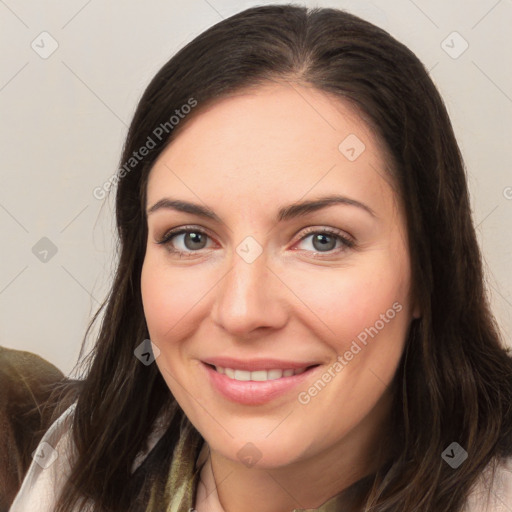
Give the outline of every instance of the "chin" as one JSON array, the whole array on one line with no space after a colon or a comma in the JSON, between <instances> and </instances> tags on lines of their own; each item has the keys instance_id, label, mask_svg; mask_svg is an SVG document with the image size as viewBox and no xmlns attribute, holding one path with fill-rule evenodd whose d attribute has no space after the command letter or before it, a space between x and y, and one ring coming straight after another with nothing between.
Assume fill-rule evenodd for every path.
<instances>
[{"instance_id":1,"label":"chin","mask_svg":"<svg viewBox=\"0 0 512 512\"><path fill-rule=\"evenodd\" d=\"M304 456L304 450L300 450L299 440L293 441L288 436L287 443L278 438L271 440L263 438L262 439L254 438L253 441L242 442L238 439L232 440L232 444L227 451L225 442L219 449L214 445L210 444L210 448L225 458L229 459L235 463L244 465L249 468L253 467L259 469L274 469L290 465L299 460Z\"/></svg>"}]
</instances>

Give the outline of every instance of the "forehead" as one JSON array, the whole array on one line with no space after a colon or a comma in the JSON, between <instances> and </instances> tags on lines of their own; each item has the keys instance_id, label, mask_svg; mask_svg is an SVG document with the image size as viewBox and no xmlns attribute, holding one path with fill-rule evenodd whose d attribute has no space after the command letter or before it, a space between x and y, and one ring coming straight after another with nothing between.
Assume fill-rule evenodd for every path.
<instances>
[{"instance_id":1,"label":"forehead","mask_svg":"<svg viewBox=\"0 0 512 512\"><path fill-rule=\"evenodd\" d=\"M299 199L307 194L311 197L328 192L351 194L357 199L364 199L382 211L390 201L394 202L393 192L390 187L385 155L377 136L349 104L316 89L295 84L273 84L243 91L214 103L198 113L184 125L177 137L160 155L151 172L148 184L148 202L158 200L163 191L183 194L189 198L198 197L218 202L228 193L245 202L274 205L278 195L284 204Z\"/></svg>"}]
</instances>

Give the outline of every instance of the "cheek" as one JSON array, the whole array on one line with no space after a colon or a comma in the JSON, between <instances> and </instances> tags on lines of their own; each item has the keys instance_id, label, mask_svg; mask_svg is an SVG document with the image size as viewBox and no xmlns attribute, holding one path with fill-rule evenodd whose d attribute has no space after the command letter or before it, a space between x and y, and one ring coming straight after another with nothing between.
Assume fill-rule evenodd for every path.
<instances>
[{"instance_id":1,"label":"cheek","mask_svg":"<svg viewBox=\"0 0 512 512\"><path fill-rule=\"evenodd\" d=\"M368 260L367 264L359 264L351 268L344 268L335 273L331 272L295 275L296 289L301 291L300 297L313 314L310 320L318 326L314 330L325 332L326 338L332 340L331 344L338 354L348 349L352 341L359 336L364 342L365 332L368 337L368 330L375 334L374 326L380 331L388 333L402 332L403 326L407 324L408 296L408 284L407 265L402 261L393 261L393 257L385 254L376 259Z\"/></svg>"},{"instance_id":2,"label":"cheek","mask_svg":"<svg viewBox=\"0 0 512 512\"><path fill-rule=\"evenodd\" d=\"M193 312L196 316L201 308L201 302L211 287L206 275L198 276L193 267L172 269L159 258L152 254L147 254L141 273L141 290L144 312L150 335L153 340L159 342L186 335L184 331L187 326L186 317Z\"/></svg>"},{"instance_id":3,"label":"cheek","mask_svg":"<svg viewBox=\"0 0 512 512\"><path fill-rule=\"evenodd\" d=\"M388 255L382 255L378 258L373 258L373 263L341 270L336 278L330 276L312 281L306 289L310 290L309 303L320 309L314 311L323 322L316 320L317 332L328 325L329 331L322 339L331 347L333 357L321 379L329 383L315 382L309 383L310 387L301 390L300 403L307 404L308 412L311 416L322 416L325 420L325 430L332 433L333 439L344 429L349 429L359 422L378 402L395 375L402 354L410 320L408 312L408 276L406 263ZM340 424L338 415L325 415L325 409L332 411L343 411L344 421ZM383 273L375 269L386 269Z\"/></svg>"}]
</instances>

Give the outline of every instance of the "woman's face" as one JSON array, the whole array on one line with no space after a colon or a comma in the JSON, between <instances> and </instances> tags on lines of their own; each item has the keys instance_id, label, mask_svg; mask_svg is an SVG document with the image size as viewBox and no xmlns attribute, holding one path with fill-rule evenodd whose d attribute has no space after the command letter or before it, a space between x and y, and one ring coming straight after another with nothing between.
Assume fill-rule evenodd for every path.
<instances>
[{"instance_id":1,"label":"woman's face","mask_svg":"<svg viewBox=\"0 0 512 512\"><path fill-rule=\"evenodd\" d=\"M315 89L273 84L221 100L190 121L172 144L161 154L150 173L147 189L148 241L141 279L144 309L151 340L161 350L156 362L173 395L216 454L236 462L270 468L329 454L334 457L356 450L357 456L370 459L390 407L389 385L397 368L410 322L417 313L410 302L411 278L404 217L389 181L385 161L376 136L349 106Z\"/></svg>"}]
</instances>

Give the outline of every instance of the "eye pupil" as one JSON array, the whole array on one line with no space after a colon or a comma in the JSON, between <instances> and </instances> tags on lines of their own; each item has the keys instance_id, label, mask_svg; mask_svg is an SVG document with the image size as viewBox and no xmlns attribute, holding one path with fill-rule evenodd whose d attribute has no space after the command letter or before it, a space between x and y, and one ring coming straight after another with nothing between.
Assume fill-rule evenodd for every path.
<instances>
[{"instance_id":1,"label":"eye pupil","mask_svg":"<svg viewBox=\"0 0 512 512\"><path fill-rule=\"evenodd\" d=\"M204 248L206 240L202 233L194 232L189 232L185 234L184 241L186 247L191 250Z\"/></svg>"},{"instance_id":2,"label":"eye pupil","mask_svg":"<svg viewBox=\"0 0 512 512\"><path fill-rule=\"evenodd\" d=\"M326 234L318 233L313 238L313 244L316 250L320 251L324 250L328 251L334 249L336 244L336 239ZM317 241L321 245L317 246Z\"/></svg>"}]
</instances>

